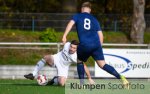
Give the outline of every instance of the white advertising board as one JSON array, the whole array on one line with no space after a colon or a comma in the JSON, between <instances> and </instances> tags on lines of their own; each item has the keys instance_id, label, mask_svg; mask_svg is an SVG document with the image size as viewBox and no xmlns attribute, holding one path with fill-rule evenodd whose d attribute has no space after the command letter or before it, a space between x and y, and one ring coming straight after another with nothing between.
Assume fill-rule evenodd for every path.
<instances>
[{"instance_id":1,"label":"white advertising board","mask_svg":"<svg viewBox=\"0 0 150 94\"><path fill-rule=\"evenodd\" d=\"M120 74L125 76L129 78L150 78L150 49L103 49L103 51L106 63L114 67ZM100 68L99 68L97 64L95 64L95 77L115 77L111 75Z\"/></svg>"}]
</instances>

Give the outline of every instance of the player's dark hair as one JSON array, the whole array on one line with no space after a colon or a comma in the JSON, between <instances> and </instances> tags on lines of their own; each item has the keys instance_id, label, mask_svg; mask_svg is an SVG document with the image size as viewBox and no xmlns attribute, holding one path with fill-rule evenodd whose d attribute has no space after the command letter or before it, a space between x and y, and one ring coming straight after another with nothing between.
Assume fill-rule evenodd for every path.
<instances>
[{"instance_id":1,"label":"player's dark hair","mask_svg":"<svg viewBox=\"0 0 150 94\"><path fill-rule=\"evenodd\" d=\"M82 7L89 7L91 9L92 6L90 2L84 2L82 5Z\"/></svg>"},{"instance_id":2,"label":"player's dark hair","mask_svg":"<svg viewBox=\"0 0 150 94\"><path fill-rule=\"evenodd\" d=\"M78 45L80 43L76 40L72 40L71 43L71 44Z\"/></svg>"}]
</instances>

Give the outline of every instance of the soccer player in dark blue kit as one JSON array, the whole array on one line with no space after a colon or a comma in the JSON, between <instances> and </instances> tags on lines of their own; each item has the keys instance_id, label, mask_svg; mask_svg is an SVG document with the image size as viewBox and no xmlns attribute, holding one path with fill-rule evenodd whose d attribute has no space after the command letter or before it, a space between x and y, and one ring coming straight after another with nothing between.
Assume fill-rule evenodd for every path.
<instances>
[{"instance_id":1,"label":"soccer player in dark blue kit","mask_svg":"<svg viewBox=\"0 0 150 94\"><path fill-rule=\"evenodd\" d=\"M125 77L121 75L111 66L107 64L106 63L104 59L103 50L102 51L103 38L103 34L98 21L95 17L90 14L91 10L91 3L89 2L85 2L84 4L83 2L81 9L81 13L75 14L70 21L67 26L62 39L63 44L64 43L68 40L66 38L68 34L71 30L74 24L76 25L77 32L80 43L77 50L77 54L78 60L77 59L78 64L77 65L77 69L79 77L81 84L83 83L83 80L80 79L84 79L84 69L83 62L86 62L89 57L92 56L93 58L97 63L99 67L111 74L122 81L124 86L126 86L128 89L129 83Z\"/></svg>"}]
</instances>

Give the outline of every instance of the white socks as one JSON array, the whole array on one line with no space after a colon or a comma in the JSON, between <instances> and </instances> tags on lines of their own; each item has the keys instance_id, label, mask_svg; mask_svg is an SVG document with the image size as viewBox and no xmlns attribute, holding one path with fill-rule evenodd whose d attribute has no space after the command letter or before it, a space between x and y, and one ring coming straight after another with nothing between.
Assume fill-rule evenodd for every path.
<instances>
[{"instance_id":1,"label":"white socks","mask_svg":"<svg viewBox=\"0 0 150 94\"><path fill-rule=\"evenodd\" d=\"M38 61L37 65L35 67L33 73L32 71L33 75L33 76L37 76L38 72L43 68L46 62L44 59L40 59L42 60Z\"/></svg>"}]
</instances>

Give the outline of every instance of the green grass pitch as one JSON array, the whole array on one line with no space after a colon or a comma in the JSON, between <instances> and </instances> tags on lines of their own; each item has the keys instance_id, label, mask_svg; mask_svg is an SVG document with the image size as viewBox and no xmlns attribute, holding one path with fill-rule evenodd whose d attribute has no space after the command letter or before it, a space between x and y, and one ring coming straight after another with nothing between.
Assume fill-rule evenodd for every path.
<instances>
[{"instance_id":1,"label":"green grass pitch","mask_svg":"<svg viewBox=\"0 0 150 94\"><path fill-rule=\"evenodd\" d=\"M24 80L14 79L16 80L8 79L0 79L0 94L149 94L150 90L150 81L149 81L146 79L143 80L139 79L133 80L135 79L129 79L129 82L131 82L132 86L130 90L124 89L119 89L122 87L117 88L116 86L117 86L121 83L117 80L111 79L94 79L97 84L105 85L106 86L105 88L95 89L80 89L72 88L71 90L70 83L78 82L78 79L68 80L65 87L57 86L39 86L36 81L37 80ZM137 87L141 85L142 87L141 87ZM143 88L143 85L145 87ZM114 88L113 86L114 84ZM109 84L110 83L112 84Z\"/></svg>"},{"instance_id":2,"label":"green grass pitch","mask_svg":"<svg viewBox=\"0 0 150 94\"><path fill-rule=\"evenodd\" d=\"M14 79L16 80L8 79L0 79L0 94L65 94L65 87L55 86L39 86L36 81L37 80L31 81L33 80L18 80Z\"/></svg>"}]
</instances>

